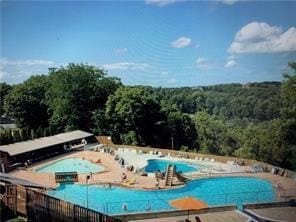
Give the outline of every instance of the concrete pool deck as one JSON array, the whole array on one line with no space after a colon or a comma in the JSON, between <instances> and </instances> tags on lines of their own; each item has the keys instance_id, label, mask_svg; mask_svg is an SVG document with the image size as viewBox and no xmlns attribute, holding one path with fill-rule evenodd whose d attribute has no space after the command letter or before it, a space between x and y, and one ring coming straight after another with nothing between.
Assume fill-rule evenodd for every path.
<instances>
[{"instance_id":1,"label":"concrete pool deck","mask_svg":"<svg viewBox=\"0 0 296 222\"><path fill-rule=\"evenodd\" d=\"M132 172L128 171L119 164L118 161L115 161L113 156L107 153L92 151L77 151L79 152L74 152L63 155L37 163L25 170L16 170L9 173L15 176L32 181L32 182L41 183L46 186L54 188L59 185L55 183L55 177L54 173L40 173L35 171L35 169L60 159L78 157L94 162L100 159L101 160L101 164L105 169L105 171L99 173L93 174L91 178L88 182L89 184L110 183L118 185L122 185L121 180L122 173L126 173L129 180L130 179L135 179L136 183L132 185L125 185L131 188L140 189L154 189L156 180L152 177L141 176ZM236 176L250 176L270 180L275 185L280 183L282 189L295 189L296 193L296 181L290 178L284 177L270 173L252 173L223 171L219 173L202 173L190 174L194 177L203 178L215 177ZM123 151L126 153L126 160L128 163L132 160L136 167L143 166L147 159L151 158L155 159L160 158L155 155L137 154L131 155L131 153ZM86 183L86 174L79 174L79 183ZM194 163L196 160L173 158L177 161L180 160ZM217 166L228 167L227 164L214 162L208 164L217 164ZM164 184L164 180L160 180L160 188L165 188ZM139 165L136 165L137 161L139 161ZM171 187L176 189L177 186ZM166 157L169 159L173 157Z\"/></svg>"},{"instance_id":2,"label":"concrete pool deck","mask_svg":"<svg viewBox=\"0 0 296 222\"><path fill-rule=\"evenodd\" d=\"M226 222L224 221L231 222L247 222L249 221L249 217L237 211L224 211L222 212L215 212L200 214L193 215L187 216L179 216L175 217L159 218L148 219L138 220L128 220L131 222L131 221L136 222L174 222L184 222L188 217L191 222L195 221L195 216L197 216L204 222Z\"/></svg>"},{"instance_id":3,"label":"concrete pool deck","mask_svg":"<svg viewBox=\"0 0 296 222\"><path fill-rule=\"evenodd\" d=\"M161 154L145 154L137 152L133 149L121 149L116 150L116 154L123 158L128 165L133 165L136 169L140 169L146 166L149 160L153 159L160 160L165 160L175 162L184 162L190 164L194 166L201 167L202 169L195 172L184 173L191 177L211 174L230 173L242 173L248 170L250 168L247 166L240 166L222 163L209 160L208 161L204 161L193 159L188 159L172 156L165 156Z\"/></svg>"},{"instance_id":4,"label":"concrete pool deck","mask_svg":"<svg viewBox=\"0 0 296 222\"><path fill-rule=\"evenodd\" d=\"M273 220L282 221L286 221L290 222L295 221L296 215L296 207L273 207L275 208L270 208L254 209L250 210L252 213L257 215L262 218L265 218Z\"/></svg>"}]
</instances>

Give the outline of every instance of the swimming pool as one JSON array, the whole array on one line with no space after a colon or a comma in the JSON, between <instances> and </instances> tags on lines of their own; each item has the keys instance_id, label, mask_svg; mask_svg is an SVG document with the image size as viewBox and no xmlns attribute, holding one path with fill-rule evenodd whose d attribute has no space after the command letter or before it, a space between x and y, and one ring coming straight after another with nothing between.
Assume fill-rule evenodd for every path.
<instances>
[{"instance_id":1,"label":"swimming pool","mask_svg":"<svg viewBox=\"0 0 296 222\"><path fill-rule=\"evenodd\" d=\"M145 172L152 173L156 171L166 171L167 166L168 164L172 164L176 166L176 171L178 172L182 171L180 172L186 173L200 170L200 169L205 167L206 166L199 165L193 164L195 165L186 162L176 161L163 160L155 159L150 159L149 161L148 159L148 164L144 167Z\"/></svg>"},{"instance_id":2,"label":"swimming pool","mask_svg":"<svg viewBox=\"0 0 296 222\"><path fill-rule=\"evenodd\" d=\"M89 172L95 173L100 172L104 170L104 167L98 164L91 163L90 161L81 159L82 158L68 158L60 160L59 160L41 167L36 170L38 172L45 173L64 172L76 171L79 173L91 173Z\"/></svg>"},{"instance_id":3,"label":"swimming pool","mask_svg":"<svg viewBox=\"0 0 296 222\"><path fill-rule=\"evenodd\" d=\"M55 190L49 191L47 194L79 205L86 206L86 195L88 191L88 205L91 209L108 214L114 214L138 212L143 212L148 210L155 211L170 210L175 209L169 205L169 201L178 198L189 196L197 198L206 202L209 206L226 205L240 205L244 203L250 203L274 201L276 197L272 187L272 184L268 181L251 177L225 177L221 178L212 178L200 179L192 181L182 188L167 190L155 190L151 191L139 190L135 190L114 186L110 189L101 185L90 185L90 186L75 184L66 184L59 187ZM124 211L122 207L125 202L127 206L128 211Z\"/></svg>"}]
</instances>

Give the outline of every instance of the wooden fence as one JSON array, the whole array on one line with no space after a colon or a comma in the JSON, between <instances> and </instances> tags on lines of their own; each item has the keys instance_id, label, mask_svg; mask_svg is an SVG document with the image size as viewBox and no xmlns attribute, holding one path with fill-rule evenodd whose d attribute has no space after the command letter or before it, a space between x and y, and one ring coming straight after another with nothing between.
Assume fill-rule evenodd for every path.
<instances>
[{"instance_id":1,"label":"wooden fence","mask_svg":"<svg viewBox=\"0 0 296 222\"><path fill-rule=\"evenodd\" d=\"M114 145L111 139L111 137L107 136L96 136L97 141L101 144L105 145L106 146L112 146Z\"/></svg>"},{"instance_id":2,"label":"wooden fence","mask_svg":"<svg viewBox=\"0 0 296 222\"><path fill-rule=\"evenodd\" d=\"M18 185L5 185L5 192L1 201L1 206L3 205L16 215L21 215L27 217L28 221L57 222L116 222L121 220L103 214L99 212L76 205L53 197L47 195L41 192Z\"/></svg>"}]
</instances>

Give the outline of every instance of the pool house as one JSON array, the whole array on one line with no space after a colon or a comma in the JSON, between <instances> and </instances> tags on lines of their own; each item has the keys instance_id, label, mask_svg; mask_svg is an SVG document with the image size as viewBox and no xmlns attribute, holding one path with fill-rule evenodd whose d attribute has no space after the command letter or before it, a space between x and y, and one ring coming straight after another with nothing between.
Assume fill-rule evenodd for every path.
<instances>
[{"instance_id":1,"label":"pool house","mask_svg":"<svg viewBox=\"0 0 296 222\"><path fill-rule=\"evenodd\" d=\"M32 164L32 163L36 162L74 150L78 150L84 147L84 145L88 142L95 140L94 134L79 130L75 130L77 131L68 132L55 135L54 136L44 137L32 140L5 145L0 146L0 172L6 172L18 167Z\"/></svg>"}]
</instances>

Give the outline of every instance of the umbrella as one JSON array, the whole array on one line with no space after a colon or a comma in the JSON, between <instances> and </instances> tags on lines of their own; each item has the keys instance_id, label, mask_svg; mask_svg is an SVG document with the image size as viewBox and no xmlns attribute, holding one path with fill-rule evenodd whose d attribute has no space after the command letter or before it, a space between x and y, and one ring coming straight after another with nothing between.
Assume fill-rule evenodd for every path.
<instances>
[{"instance_id":1,"label":"umbrella","mask_svg":"<svg viewBox=\"0 0 296 222\"><path fill-rule=\"evenodd\" d=\"M201 209L206 208L209 206L204 202L202 201L192 197L188 196L188 197L177 199L170 201L170 204L175 207L179 209L187 210L194 209Z\"/></svg>"}]
</instances>

